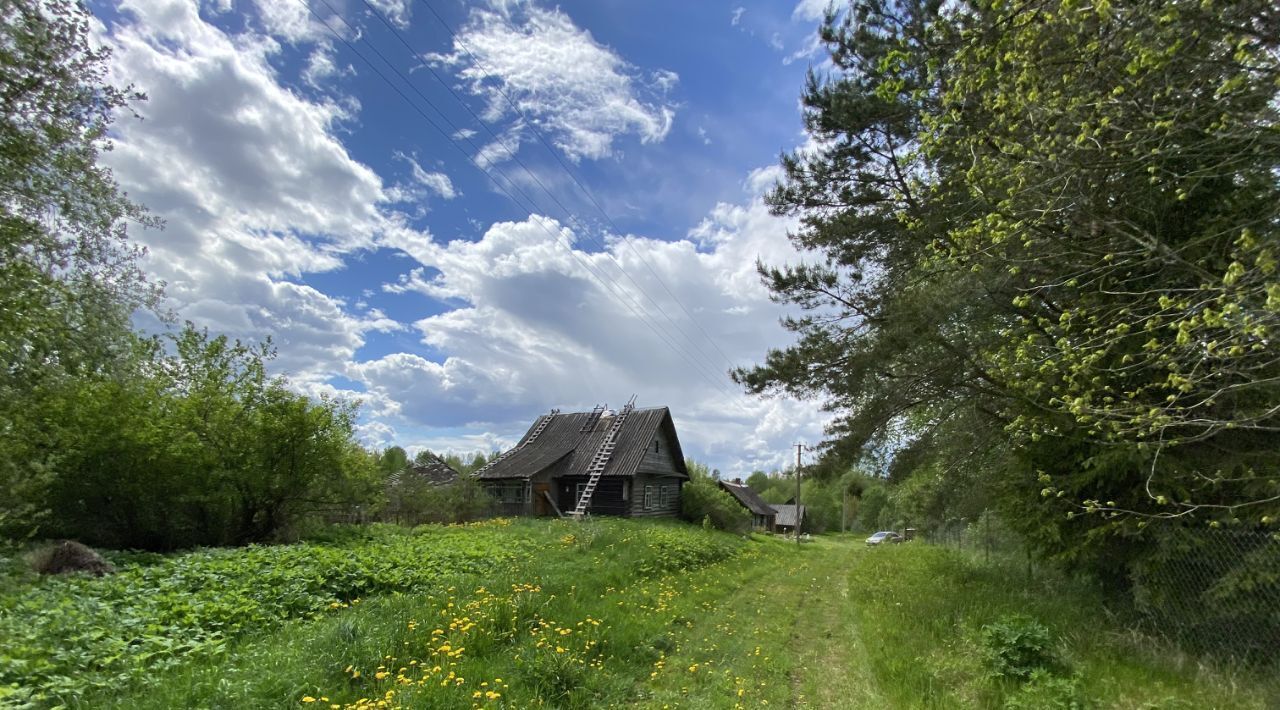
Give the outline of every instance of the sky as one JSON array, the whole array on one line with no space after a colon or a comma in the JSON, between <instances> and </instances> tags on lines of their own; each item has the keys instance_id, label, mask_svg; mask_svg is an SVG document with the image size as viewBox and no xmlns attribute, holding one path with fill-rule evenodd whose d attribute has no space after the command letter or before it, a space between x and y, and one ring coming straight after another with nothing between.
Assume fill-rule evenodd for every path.
<instances>
[{"instance_id":1,"label":"sky","mask_svg":"<svg viewBox=\"0 0 1280 710\"><path fill-rule=\"evenodd\" d=\"M795 221L770 214L761 197L779 176L778 154L805 145L798 100L807 68L824 61L814 34L826 0L740 2L588 0L552 4L517 0L130 0L95 6L94 42L111 49L110 80L148 95L113 126L113 149L102 156L125 191L166 223L162 230L129 230L148 249L143 269L165 287L167 307L182 320L250 342L271 338L279 353L271 368L301 392L360 400L359 436L367 446L463 453L508 448L547 410L587 411L597 404L670 407L686 455L732 476L787 466L797 441L816 442L828 417L815 402L748 396L726 374L792 342L756 273L757 260L776 265L802 259L786 238Z\"/></svg>"}]
</instances>

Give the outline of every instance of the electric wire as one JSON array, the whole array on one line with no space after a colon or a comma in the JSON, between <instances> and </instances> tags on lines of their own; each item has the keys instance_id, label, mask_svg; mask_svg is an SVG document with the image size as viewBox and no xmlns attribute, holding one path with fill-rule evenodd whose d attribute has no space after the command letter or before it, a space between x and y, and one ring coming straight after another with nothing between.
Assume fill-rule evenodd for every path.
<instances>
[{"instance_id":1,"label":"electric wire","mask_svg":"<svg viewBox=\"0 0 1280 710\"><path fill-rule=\"evenodd\" d=\"M516 150L479 115L429 63L424 61L423 66L483 128L532 181L546 194L583 236L593 240L639 293L650 302L675 330L688 341L698 355L706 359L706 363L715 371L719 368L701 347L698 341L673 318L663 307L626 269L610 251L604 241L595 235L590 227L556 196L527 164L519 158ZM684 312L693 325L722 357L729 370L733 368L733 364L661 278L651 264L621 233L617 226L592 195L549 144L534 122L498 87L502 94L551 153L571 180L584 192L612 229L647 268L655 280ZM415 59L425 59L370 0L362 0L364 5ZM447 24L442 22L457 43L461 42Z\"/></svg>"},{"instance_id":2,"label":"electric wire","mask_svg":"<svg viewBox=\"0 0 1280 710\"><path fill-rule=\"evenodd\" d=\"M501 83L496 83L494 88L524 121L546 149L587 199L605 220L615 234L621 235L622 233L591 190L586 186L539 129L536 124L502 87ZM732 370L734 366L732 361L716 342L661 278L648 259L628 241L627 245L646 267L668 295L680 308ZM455 30L435 9L428 0L418 0L449 34L457 46L462 48L484 75L495 76L461 39Z\"/></svg>"}]
</instances>

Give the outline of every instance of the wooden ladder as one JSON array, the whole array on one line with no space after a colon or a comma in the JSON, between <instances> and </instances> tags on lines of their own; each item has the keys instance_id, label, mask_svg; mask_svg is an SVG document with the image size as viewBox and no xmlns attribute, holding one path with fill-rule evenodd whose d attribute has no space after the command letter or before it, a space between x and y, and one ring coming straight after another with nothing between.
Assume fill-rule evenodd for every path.
<instances>
[{"instance_id":1,"label":"wooden ladder","mask_svg":"<svg viewBox=\"0 0 1280 710\"><path fill-rule=\"evenodd\" d=\"M536 439L547 427L553 418L559 413L559 409L552 409L549 414L542 416L536 423L529 437L519 445L502 453L498 456L491 460L484 466L473 473L472 476L478 476L489 468L523 448Z\"/></svg>"},{"instance_id":2,"label":"wooden ladder","mask_svg":"<svg viewBox=\"0 0 1280 710\"><path fill-rule=\"evenodd\" d=\"M570 515L576 519L581 519L585 516L595 489L609 461L616 446L618 435L625 421L634 408L634 396L614 419L601 445L594 454L588 469L589 479L575 508Z\"/></svg>"}]
</instances>

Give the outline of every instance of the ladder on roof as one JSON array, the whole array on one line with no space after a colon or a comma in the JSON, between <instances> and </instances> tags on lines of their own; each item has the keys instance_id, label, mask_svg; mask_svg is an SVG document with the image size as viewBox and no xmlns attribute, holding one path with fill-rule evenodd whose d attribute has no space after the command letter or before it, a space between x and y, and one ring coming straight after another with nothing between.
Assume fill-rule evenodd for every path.
<instances>
[{"instance_id":1,"label":"ladder on roof","mask_svg":"<svg viewBox=\"0 0 1280 710\"><path fill-rule=\"evenodd\" d=\"M536 424L528 438L518 448L522 448L535 440L547 427L553 418L559 413L559 409L552 409L550 413L541 417Z\"/></svg>"},{"instance_id":2,"label":"ladder on roof","mask_svg":"<svg viewBox=\"0 0 1280 710\"><path fill-rule=\"evenodd\" d=\"M543 415L536 423L529 436L522 442L516 446L502 453L498 456L491 460L484 466L474 472L471 476L478 476L493 466L526 446L537 438L547 427L553 418L559 413L560 409L552 409L549 414Z\"/></svg>"},{"instance_id":3,"label":"ladder on roof","mask_svg":"<svg viewBox=\"0 0 1280 710\"><path fill-rule=\"evenodd\" d=\"M597 405L587 417L579 431L580 433L584 433L592 431L604 412L607 405Z\"/></svg>"},{"instance_id":4,"label":"ladder on roof","mask_svg":"<svg viewBox=\"0 0 1280 710\"><path fill-rule=\"evenodd\" d=\"M634 409L635 396L633 396L613 420L604 440L596 451L588 468L589 479L575 508L571 513L572 518L580 519L585 516L595 489L609 461L616 446L618 435L625 421Z\"/></svg>"}]
</instances>

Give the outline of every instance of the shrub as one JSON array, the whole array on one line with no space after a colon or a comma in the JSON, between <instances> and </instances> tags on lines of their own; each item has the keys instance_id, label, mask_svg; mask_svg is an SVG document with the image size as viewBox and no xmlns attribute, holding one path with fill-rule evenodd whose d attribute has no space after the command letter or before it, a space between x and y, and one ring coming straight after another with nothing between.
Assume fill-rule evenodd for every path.
<instances>
[{"instance_id":1,"label":"shrub","mask_svg":"<svg viewBox=\"0 0 1280 710\"><path fill-rule=\"evenodd\" d=\"M1030 679L1036 670L1050 669L1057 665L1057 660L1052 650L1050 633L1044 625L1028 617L1013 614L982 628L982 642L984 658L992 675L996 677L1024 681Z\"/></svg>"},{"instance_id":2,"label":"shrub","mask_svg":"<svg viewBox=\"0 0 1280 710\"><path fill-rule=\"evenodd\" d=\"M1004 707L1010 710L1078 710L1084 706L1081 697L1078 677L1062 677L1044 669L1038 669L1031 672L1027 682L1019 687L1013 694L1006 698Z\"/></svg>"},{"instance_id":3,"label":"shrub","mask_svg":"<svg viewBox=\"0 0 1280 710\"><path fill-rule=\"evenodd\" d=\"M751 514L727 493L720 489L710 477L693 475L682 491L682 513L684 518L692 522L709 521L709 525L718 529L739 532L750 530Z\"/></svg>"},{"instance_id":4,"label":"shrub","mask_svg":"<svg viewBox=\"0 0 1280 710\"><path fill-rule=\"evenodd\" d=\"M387 518L396 522L409 525L428 523L453 523L466 522L486 517L494 513L494 500L479 484L475 479L463 477L451 483L437 485L422 481L405 481L391 487L388 493Z\"/></svg>"}]
</instances>

